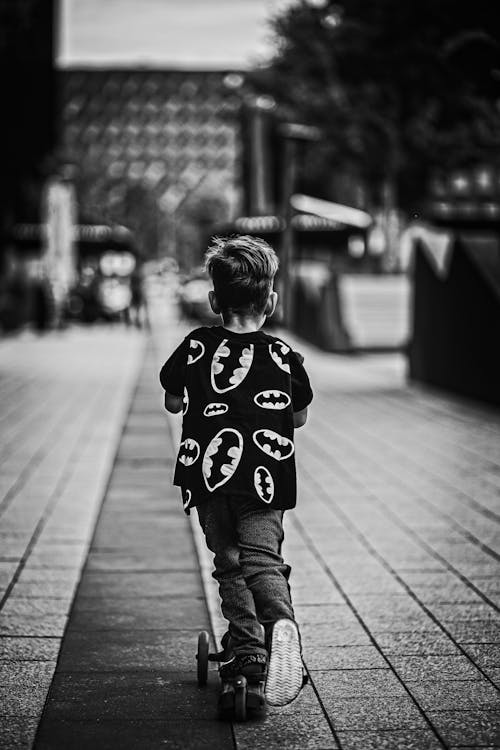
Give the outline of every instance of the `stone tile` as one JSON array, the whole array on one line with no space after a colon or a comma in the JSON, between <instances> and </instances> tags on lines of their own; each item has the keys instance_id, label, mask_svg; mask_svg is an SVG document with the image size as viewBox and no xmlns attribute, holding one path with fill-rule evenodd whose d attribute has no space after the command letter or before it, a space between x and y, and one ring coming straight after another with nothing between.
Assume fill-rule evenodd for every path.
<instances>
[{"instance_id":1,"label":"stone tile","mask_svg":"<svg viewBox=\"0 0 500 750\"><path fill-rule=\"evenodd\" d=\"M458 710L436 712L432 711L427 712L427 716L449 747L452 745L478 747L491 746L498 747L500 740L500 712L496 711L476 710L469 711Z\"/></svg>"},{"instance_id":2,"label":"stone tile","mask_svg":"<svg viewBox=\"0 0 500 750\"><path fill-rule=\"evenodd\" d=\"M500 644L500 623L493 622L489 620L474 620L470 621L461 621L447 622L446 627L457 642L461 644L476 643L483 643L488 644L495 643Z\"/></svg>"},{"instance_id":3,"label":"stone tile","mask_svg":"<svg viewBox=\"0 0 500 750\"><path fill-rule=\"evenodd\" d=\"M150 750L163 750L167 747L171 750L200 750L217 748L217 750L234 750L234 746L230 724L214 721L206 721L194 719L178 720L170 716L165 716L160 719L144 721L140 720L135 721L123 720L116 722L101 722L97 724L73 720L53 722L48 720L43 722L37 738L37 750L67 750L72 747L81 750L117 750L136 750L141 747Z\"/></svg>"},{"instance_id":4,"label":"stone tile","mask_svg":"<svg viewBox=\"0 0 500 750\"><path fill-rule=\"evenodd\" d=\"M465 644L464 649L469 656L481 667L486 668L500 668L500 644Z\"/></svg>"},{"instance_id":5,"label":"stone tile","mask_svg":"<svg viewBox=\"0 0 500 750\"><path fill-rule=\"evenodd\" d=\"M168 672L153 669L142 672L110 672L60 673L55 676L50 693L50 711L54 721L85 720L89 722L118 721L126 716L128 721L138 720L153 721L160 716L174 716L178 719L214 719L216 711L217 693L215 689L216 680L206 689L198 689L194 675L187 672Z\"/></svg>"},{"instance_id":6,"label":"stone tile","mask_svg":"<svg viewBox=\"0 0 500 750\"><path fill-rule=\"evenodd\" d=\"M338 735L342 750L442 750L442 745L436 736L432 731L414 731L401 730L397 731L374 731L370 732L348 731L339 731Z\"/></svg>"},{"instance_id":7,"label":"stone tile","mask_svg":"<svg viewBox=\"0 0 500 750\"><path fill-rule=\"evenodd\" d=\"M234 725L234 732L238 750L257 750L257 748L265 748L269 750L304 750L307 746L307 750L335 750L339 747L335 740L330 727L324 715L320 714L288 713L284 714L276 712L261 721Z\"/></svg>"},{"instance_id":8,"label":"stone tile","mask_svg":"<svg viewBox=\"0 0 500 750\"><path fill-rule=\"evenodd\" d=\"M374 646L343 646L318 648L313 646L306 641L303 641L304 658L309 670L317 670L324 671L332 669L338 669L343 670L354 669L359 670L364 669L385 668L389 667L384 658Z\"/></svg>"},{"instance_id":9,"label":"stone tile","mask_svg":"<svg viewBox=\"0 0 500 750\"><path fill-rule=\"evenodd\" d=\"M428 730L428 724L409 696L385 698L378 697L370 698L342 698L332 695L322 695L322 702L336 731L360 731L365 732L399 730Z\"/></svg>"},{"instance_id":10,"label":"stone tile","mask_svg":"<svg viewBox=\"0 0 500 750\"><path fill-rule=\"evenodd\" d=\"M400 677L405 681L429 680L443 682L457 680L482 680L481 674L471 661L462 655L450 656L409 656L399 657L391 654L389 661Z\"/></svg>"},{"instance_id":11,"label":"stone tile","mask_svg":"<svg viewBox=\"0 0 500 750\"><path fill-rule=\"evenodd\" d=\"M403 655L456 655L461 653L451 639L443 633L420 631L415 633L407 632L388 632L378 633L376 639L378 645L386 655L394 654Z\"/></svg>"},{"instance_id":12,"label":"stone tile","mask_svg":"<svg viewBox=\"0 0 500 750\"><path fill-rule=\"evenodd\" d=\"M359 624L357 627L352 625L335 622L321 625L311 625L307 624L301 625L301 634L303 641L308 643L317 648L326 648L332 646L365 645L370 645L371 641L368 635Z\"/></svg>"},{"instance_id":13,"label":"stone tile","mask_svg":"<svg viewBox=\"0 0 500 750\"><path fill-rule=\"evenodd\" d=\"M53 615L33 616L27 617L15 614L7 615L0 613L0 636L23 637L54 637L58 638L62 637L66 626L67 618L64 616Z\"/></svg>"},{"instance_id":14,"label":"stone tile","mask_svg":"<svg viewBox=\"0 0 500 750\"><path fill-rule=\"evenodd\" d=\"M119 553L115 551L93 552L89 555L86 566L86 571L133 572L157 572L170 571L174 569L184 571L191 566L187 563L185 544L176 558L172 555L167 556L164 551L150 552L146 553L140 550L136 554L132 549Z\"/></svg>"},{"instance_id":15,"label":"stone tile","mask_svg":"<svg viewBox=\"0 0 500 750\"><path fill-rule=\"evenodd\" d=\"M183 597L151 597L132 599L127 598L107 599L104 606L101 598L79 596L75 603L69 625L69 631L81 630L86 632L90 630L156 630L180 628L184 631L205 629L207 617L206 602L200 597L191 599Z\"/></svg>"},{"instance_id":16,"label":"stone tile","mask_svg":"<svg viewBox=\"0 0 500 750\"><path fill-rule=\"evenodd\" d=\"M143 597L148 596L153 597L169 595L192 597L200 594L200 580L198 570L188 571L166 570L161 572L128 573L124 575L117 573L88 571L80 586L79 593L82 596L104 597L102 599L122 597Z\"/></svg>"},{"instance_id":17,"label":"stone tile","mask_svg":"<svg viewBox=\"0 0 500 750\"><path fill-rule=\"evenodd\" d=\"M0 637L0 661L16 662L29 661L41 661L56 662L62 640L58 638L16 637L5 637Z\"/></svg>"},{"instance_id":18,"label":"stone tile","mask_svg":"<svg viewBox=\"0 0 500 750\"><path fill-rule=\"evenodd\" d=\"M196 662L195 658L197 638L195 633L185 633L181 631L163 629L159 631L121 631L117 630L99 631L96 639L96 631L87 633L71 630L71 637L66 638L63 644L58 668L59 672L146 671L153 669L173 672L186 671L196 675Z\"/></svg>"},{"instance_id":19,"label":"stone tile","mask_svg":"<svg viewBox=\"0 0 500 750\"><path fill-rule=\"evenodd\" d=\"M70 608L71 602L70 598L27 597L23 598L19 597L9 597L9 599L3 608L1 615L7 617L11 616L25 617L30 619L32 617L38 617L42 618L47 615L54 616L64 616L68 614Z\"/></svg>"},{"instance_id":20,"label":"stone tile","mask_svg":"<svg viewBox=\"0 0 500 750\"><path fill-rule=\"evenodd\" d=\"M27 715L19 716L0 716L0 747L9 750L30 750L32 749L38 725L38 718L33 718Z\"/></svg>"},{"instance_id":21,"label":"stone tile","mask_svg":"<svg viewBox=\"0 0 500 750\"><path fill-rule=\"evenodd\" d=\"M321 695L328 694L343 699L377 697L386 696L405 697L406 691L392 671L388 667L384 669L315 671L312 674L314 684Z\"/></svg>"},{"instance_id":22,"label":"stone tile","mask_svg":"<svg viewBox=\"0 0 500 750\"><path fill-rule=\"evenodd\" d=\"M424 680L417 683L408 681L404 683L424 711L446 711L459 710L470 711L476 709L496 710L500 712L500 693L487 679L483 678L479 681L434 681Z\"/></svg>"},{"instance_id":23,"label":"stone tile","mask_svg":"<svg viewBox=\"0 0 500 750\"><path fill-rule=\"evenodd\" d=\"M46 598L53 599L63 599L71 602L76 586L76 581L71 580L41 581L27 582L23 580L16 583L10 594L10 599Z\"/></svg>"}]
</instances>

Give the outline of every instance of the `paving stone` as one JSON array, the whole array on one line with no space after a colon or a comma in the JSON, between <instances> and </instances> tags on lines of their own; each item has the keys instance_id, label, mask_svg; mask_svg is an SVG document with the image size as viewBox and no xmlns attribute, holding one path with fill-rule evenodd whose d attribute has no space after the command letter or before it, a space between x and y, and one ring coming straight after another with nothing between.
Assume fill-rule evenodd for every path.
<instances>
[{"instance_id":1,"label":"paving stone","mask_svg":"<svg viewBox=\"0 0 500 750\"><path fill-rule=\"evenodd\" d=\"M38 717L34 718L28 715L18 716L3 716L0 713L0 747L6 750L31 750L33 745L38 725Z\"/></svg>"},{"instance_id":2,"label":"paving stone","mask_svg":"<svg viewBox=\"0 0 500 750\"><path fill-rule=\"evenodd\" d=\"M326 624L301 625L301 634L304 642L306 642L317 648L326 648L331 646L364 645L370 645L371 641L369 635L364 631L360 625L356 626L334 622Z\"/></svg>"},{"instance_id":3,"label":"paving stone","mask_svg":"<svg viewBox=\"0 0 500 750\"><path fill-rule=\"evenodd\" d=\"M8 717L40 717L44 706L48 690L48 685L42 684L35 681L29 684L17 684L17 683L6 685L0 683L0 720L2 715ZM10 724L10 720L5 719L5 724ZM0 725L4 722L0 721Z\"/></svg>"},{"instance_id":4,"label":"paving stone","mask_svg":"<svg viewBox=\"0 0 500 750\"><path fill-rule=\"evenodd\" d=\"M334 695L341 699L389 696L402 697L407 694L400 682L392 671L388 667L384 669L313 671L313 681L320 694Z\"/></svg>"},{"instance_id":5,"label":"paving stone","mask_svg":"<svg viewBox=\"0 0 500 750\"><path fill-rule=\"evenodd\" d=\"M342 670L353 669L359 670L364 669L383 668L387 668L388 664L378 650L373 646L346 646L317 648L313 646L306 641L303 641L304 658L309 670L317 670L324 671L332 669L338 669Z\"/></svg>"},{"instance_id":6,"label":"paving stone","mask_svg":"<svg viewBox=\"0 0 500 750\"><path fill-rule=\"evenodd\" d=\"M481 710L463 711L452 710L438 712L428 711L427 716L448 745L479 747L490 746L498 747L500 743L500 712Z\"/></svg>"},{"instance_id":7,"label":"paving stone","mask_svg":"<svg viewBox=\"0 0 500 750\"><path fill-rule=\"evenodd\" d=\"M461 653L450 638L443 633L421 631L413 633L407 632L388 632L382 632L377 634L376 641L379 646L386 655L394 654L403 655L438 655L442 656L447 655L457 655Z\"/></svg>"},{"instance_id":8,"label":"paving stone","mask_svg":"<svg viewBox=\"0 0 500 750\"><path fill-rule=\"evenodd\" d=\"M200 631L206 627L207 613L205 601L200 598L172 597L151 597L132 599L127 598L107 599L103 608L102 598L78 597L75 604L69 626L69 630L81 630L86 632L90 630L156 630L181 628L183 631L190 630Z\"/></svg>"},{"instance_id":9,"label":"paving stone","mask_svg":"<svg viewBox=\"0 0 500 750\"><path fill-rule=\"evenodd\" d=\"M185 571L188 566L186 559L186 553L185 548L179 551L179 555L175 558L173 557L167 560L165 554L161 552L145 554L140 551L135 553L131 550L127 552L120 553L113 551L98 552L94 551L90 554L86 566L88 571L131 572L157 572L177 570ZM193 565L193 570L198 571Z\"/></svg>"},{"instance_id":10,"label":"paving stone","mask_svg":"<svg viewBox=\"0 0 500 750\"><path fill-rule=\"evenodd\" d=\"M55 721L79 720L84 719L90 722L117 721L126 716L128 720L156 721L160 716L174 716L178 719L214 719L216 714L217 693L215 689L216 679L208 689L198 689L195 674L149 670L145 672L117 672L111 673L95 672L66 674L62 673L56 675L50 693L50 710Z\"/></svg>"},{"instance_id":11,"label":"paving stone","mask_svg":"<svg viewBox=\"0 0 500 750\"><path fill-rule=\"evenodd\" d=\"M148 596L153 597L171 595L191 597L198 595L200 587L200 580L198 570L189 571L165 570L161 572L128 572L125 577L119 573L87 571L86 575L80 584L79 594L83 596L100 596L104 599L122 597L143 597Z\"/></svg>"},{"instance_id":12,"label":"paving stone","mask_svg":"<svg viewBox=\"0 0 500 750\"><path fill-rule=\"evenodd\" d=\"M462 655L450 656L425 656L399 657L391 654L389 661L400 677L405 681L432 680L441 682L459 680L482 680L481 674L475 666L467 657Z\"/></svg>"},{"instance_id":13,"label":"paving stone","mask_svg":"<svg viewBox=\"0 0 500 750\"><path fill-rule=\"evenodd\" d=\"M186 748L228 750L233 750L234 746L230 725L222 722L191 719L187 728L186 721L176 719L168 715L155 721L130 721L122 718L119 722L102 722L95 724L84 721L62 721L46 725L42 722L37 739L36 750L67 750L72 747L81 750L117 750L136 750L141 747L150 750L164 750L165 746L171 750L186 750Z\"/></svg>"},{"instance_id":14,"label":"paving stone","mask_svg":"<svg viewBox=\"0 0 500 750\"><path fill-rule=\"evenodd\" d=\"M2 616L9 617L9 615L29 618L34 617L44 617L45 615L56 616L60 615L64 616L68 614L71 603L71 598L48 598L37 596L39 597L10 598L2 609Z\"/></svg>"},{"instance_id":15,"label":"paving stone","mask_svg":"<svg viewBox=\"0 0 500 750\"><path fill-rule=\"evenodd\" d=\"M61 642L60 638L14 637L5 637L0 637L0 661L7 661L15 663L25 661L43 661L56 662Z\"/></svg>"},{"instance_id":16,"label":"paving stone","mask_svg":"<svg viewBox=\"0 0 500 750\"><path fill-rule=\"evenodd\" d=\"M23 615L14 614L8 615L0 613L0 636L23 637L54 637L58 638L62 637L66 626L67 620L65 616L52 615L34 616L27 617Z\"/></svg>"},{"instance_id":17,"label":"paving stone","mask_svg":"<svg viewBox=\"0 0 500 750\"><path fill-rule=\"evenodd\" d=\"M460 644L475 643L500 643L500 623L493 622L489 620L474 620L470 621L447 621L446 627L454 639Z\"/></svg>"},{"instance_id":18,"label":"paving stone","mask_svg":"<svg viewBox=\"0 0 500 750\"><path fill-rule=\"evenodd\" d=\"M469 656L481 667L486 668L500 668L500 644L465 644L464 649Z\"/></svg>"},{"instance_id":19,"label":"paving stone","mask_svg":"<svg viewBox=\"0 0 500 750\"><path fill-rule=\"evenodd\" d=\"M18 580L10 593L10 599L44 598L55 599L60 598L68 601L71 603L76 586L76 581L72 580L41 581L33 582Z\"/></svg>"},{"instance_id":20,"label":"paving stone","mask_svg":"<svg viewBox=\"0 0 500 750\"><path fill-rule=\"evenodd\" d=\"M471 681L436 681L422 680L417 683L408 681L406 685L424 711L440 710L444 711L461 709L466 710L483 709L500 711L500 692L486 679L482 678L481 680Z\"/></svg>"},{"instance_id":21,"label":"paving stone","mask_svg":"<svg viewBox=\"0 0 500 750\"><path fill-rule=\"evenodd\" d=\"M442 745L436 736L432 731L411 731L398 731L361 732L357 731L339 731L338 736L341 744L342 750L442 750Z\"/></svg>"},{"instance_id":22,"label":"paving stone","mask_svg":"<svg viewBox=\"0 0 500 750\"><path fill-rule=\"evenodd\" d=\"M163 629L159 631L150 630L138 631L134 630L124 631L118 630L100 631L97 640L93 632L85 633L78 631L71 631L71 638L65 639L62 648L59 669L65 672L100 671L136 671L153 669L177 672L184 670L194 675L196 671L195 657L197 637L195 633L187 633L176 630L170 631Z\"/></svg>"},{"instance_id":23,"label":"paving stone","mask_svg":"<svg viewBox=\"0 0 500 750\"><path fill-rule=\"evenodd\" d=\"M392 697L389 701L386 697L360 698L342 698L332 695L322 694L322 702L336 731L383 731L408 729L415 730L428 730L428 725L422 715L409 696L403 697Z\"/></svg>"},{"instance_id":24,"label":"paving stone","mask_svg":"<svg viewBox=\"0 0 500 750\"><path fill-rule=\"evenodd\" d=\"M336 750L339 746L336 742L326 718L322 715L308 714L284 714L274 713L261 721L234 725L234 732L238 750L255 750L255 748L266 748L270 750L280 750L284 748L288 750L302 750L306 747L311 750Z\"/></svg>"}]
</instances>

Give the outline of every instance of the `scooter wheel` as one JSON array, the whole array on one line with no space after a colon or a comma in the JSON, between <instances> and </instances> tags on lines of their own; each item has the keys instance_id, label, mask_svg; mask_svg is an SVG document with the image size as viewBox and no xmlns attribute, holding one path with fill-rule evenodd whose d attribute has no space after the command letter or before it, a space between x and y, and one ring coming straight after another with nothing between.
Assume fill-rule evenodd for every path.
<instances>
[{"instance_id":1,"label":"scooter wheel","mask_svg":"<svg viewBox=\"0 0 500 750\"><path fill-rule=\"evenodd\" d=\"M246 708L247 696L247 681L245 677L240 675L234 680L234 717L235 721L242 722L246 721L247 712Z\"/></svg>"},{"instance_id":2,"label":"scooter wheel","mask_svg":"<svg viewBox=\"0 0 500 750\"><path fill-rule=\"evenodd\" d=\"M201 631L198 636L197 657L197 676L198 686L202 687L206 685L208 677L209 647L209 634L205 631Z\"/></svg>"}]
</instances>

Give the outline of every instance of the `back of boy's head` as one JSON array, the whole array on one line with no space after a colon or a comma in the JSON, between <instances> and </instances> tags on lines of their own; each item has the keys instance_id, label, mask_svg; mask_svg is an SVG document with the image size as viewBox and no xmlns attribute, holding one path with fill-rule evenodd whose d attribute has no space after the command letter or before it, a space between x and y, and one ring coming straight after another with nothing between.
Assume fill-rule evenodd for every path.
<instances>
[{"instance_id":1,"label":"back of boy's head","mask_svg":"<svg viewBox=\"0 0 500 750\"><path fill-rule=\"evenodd\" d=\"M263 239L244 235L214 238L205 256L206 268L213 282L216 298L223 314L260 315L264 312L279 264L276 253Z\"/></svg>"}]
</instances>

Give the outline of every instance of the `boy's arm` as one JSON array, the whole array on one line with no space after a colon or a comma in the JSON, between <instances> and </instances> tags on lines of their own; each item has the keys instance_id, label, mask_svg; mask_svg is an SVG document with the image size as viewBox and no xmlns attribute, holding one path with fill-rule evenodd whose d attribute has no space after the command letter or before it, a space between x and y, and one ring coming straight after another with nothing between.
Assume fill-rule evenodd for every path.
<instances>
[{"instance_id":1,"label":"boy's arm","mask_svg":"<svg viewBox=\"0 0 500 750\"><path fill-rule=\"evenodd\" d=\"M182 409L183 405L183 401L182 397L176 396L165 391L165 400L164 398L165 409L171 413L179 413Z\"/></svg>"},{"instance_id":2,"label":"boy's arm","mask_svg":"<svg viewBox=\"0 0 500 750\"><path fill-rule=\"evenodd\" d=\"M177 413L181 411L183 406L183 399L182 395L184 387L185 375L187 356L187 345L185 339L170 356L161 369L160 374L160 382L165 391L164 402L166 410L172 413Z\"/></svg>"},{"instance_id":3,"label":"boy's arm","mask_svg":"<svg viewBox=\"0 0 500 750\"><path fill-rule=\"evenodd\" d=\"M293 412L293 418L294 428L300 428L306 423L308 414L308 408L307 407L297 412Z\"/></svg>"}]
</instances>

